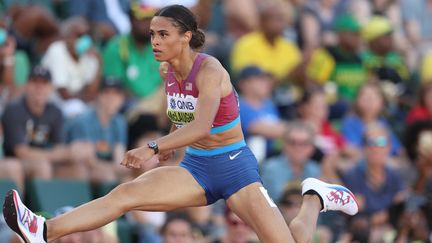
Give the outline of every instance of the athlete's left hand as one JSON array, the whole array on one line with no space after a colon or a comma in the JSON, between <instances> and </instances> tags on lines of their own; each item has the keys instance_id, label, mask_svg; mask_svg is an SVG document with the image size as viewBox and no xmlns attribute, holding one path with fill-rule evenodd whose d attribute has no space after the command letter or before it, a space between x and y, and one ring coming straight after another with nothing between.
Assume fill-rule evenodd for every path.
<instances>
[{"instance_id":1,"label":"athlete's left hand","mask_svg":"<svg viewBox=\"0 0 432 243\"><path fill-rule=\"evenodd\" d=\"M151 159L154 155L154 151L146 146L145 146L130 150L126 153L124 158L120 164L128 168L141 168L141 165Z\"/></svg>"}]
</instances>

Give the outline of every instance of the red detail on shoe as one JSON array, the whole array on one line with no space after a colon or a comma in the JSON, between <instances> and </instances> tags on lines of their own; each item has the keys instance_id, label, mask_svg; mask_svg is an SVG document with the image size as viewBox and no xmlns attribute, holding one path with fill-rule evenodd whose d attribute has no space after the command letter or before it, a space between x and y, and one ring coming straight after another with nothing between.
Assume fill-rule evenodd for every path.
<instances>
[{"instance_id":1,"label":"red detail on shoe","mask_svg":"<svg viewBox=\"0 0 432 243\"><path fill-rule=\"evenodd\" d=\"M29 230L32 234L36 234L36 233L38 229L37 220L36 216L33 216L33 218L29 226Z\"/></svg>"},{"instance_id":2,"label":"red detail on shoe","mask_svg":"<svg viewBox=\"0 0 432 243\"><path fill-rule=\"evenodd\" d=\"M330 201L334 201L336 203L341 203L343 205L348 204L350 202L351 196L349 195L346 196L345 199L343 198L344 194L343 191L337 190L333 190L335 191L331 191L327 196L328 200Z\"/></svg>"},{"instance_id":3,"label":"red detail on shoe","mask_svg":"<svg viewBox=\"0 0 432 243\"><path fill-rule=\"evenodd\" d=\"M33 215L33 217L31 217L31 212L27 209L25 209L21 219L20 219L23 225L26 225L30 233L31 233L34 235L35 235L38 229L37 221L37 217Z\"/></svg>"}]
</instances>

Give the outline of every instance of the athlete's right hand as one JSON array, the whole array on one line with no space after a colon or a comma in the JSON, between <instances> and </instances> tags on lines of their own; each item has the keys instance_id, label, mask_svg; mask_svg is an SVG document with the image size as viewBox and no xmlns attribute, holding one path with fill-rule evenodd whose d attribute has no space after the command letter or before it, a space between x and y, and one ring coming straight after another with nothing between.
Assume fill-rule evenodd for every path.
<instances>
[{"instance_id":1,"label":"athlete's right hand","mask_svg":"<svg viewBox=\"0 0 432 243\"><path fill-rule=\"evenodd\" d=\"M141 168L141 165L151 159L154 155L154 150L146 146L143 146L138 148L130 150L126 153L124 158L120 164L128 168Z\"/></svg>"},{"instance_id":2,"label":"athlete's right hand","mask_svg":"<svg viewBox=\"0 0 432 243\"><path fill-rule=\"evenodd\" d=\"M168 160L174 156L175 152L175 150L170 150L166 151L160 152L158 157L159 161L163 162Z\"/></svg>"}]
</instances>

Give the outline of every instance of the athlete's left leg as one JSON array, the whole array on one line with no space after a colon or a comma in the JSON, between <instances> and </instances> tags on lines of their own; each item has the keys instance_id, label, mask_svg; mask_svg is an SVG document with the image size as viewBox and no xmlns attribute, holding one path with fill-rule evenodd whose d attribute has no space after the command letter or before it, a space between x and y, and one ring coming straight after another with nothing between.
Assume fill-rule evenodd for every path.
<instances>
[{"instance_id":1,"label":"athlete's left leg","mask_svg":"<svg viewBox=\"0 0 432 243\"><path fill-rule=\"evenodd\" d=\"M331 210L341 211L350 215L355 215L358 211L358 206L354 195L346 188L342 186L333 184L329 184L313 178L309 178L303 181L302 186L303 202L299 213L293 220L288 229L278 209L265 190L260 183L256 182L249 185L243 188L231 196L227 201L228 206L241 218L253 228L262 242L266 243L293 242L312 242L312 237L315 231L319 212Z\"/></svg>"}]
</instances>

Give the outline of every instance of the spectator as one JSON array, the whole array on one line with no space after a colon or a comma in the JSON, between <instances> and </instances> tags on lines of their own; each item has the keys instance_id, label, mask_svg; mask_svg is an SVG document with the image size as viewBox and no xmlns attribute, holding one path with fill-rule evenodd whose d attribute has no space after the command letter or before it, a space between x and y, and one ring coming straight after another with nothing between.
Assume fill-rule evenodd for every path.
<instances>
[{"instance_id":1,"label":"spectator","mask_svg":"<svg viewBox=\"0 0 432 243\"><path fill-rule=\"evenodd\" d=\"M334 81L337 86L338 99L345 104L345 111L350 103L355 97L357 92L361 85L366 80L366 75L360 55L360 47L361 43L360 30L360 25L356 19L350 14L344 14L337 18L334 26L337 36L338 44L315 50L306 68L308 78L312 79L312 83L321 85L328 81Z\"/></svg>"},{"instance_id":2,"label":"spectator","mask_svg":"<svg viewBox=\"0 0 432 243\"><path fill-rule=\"evenodd\" d=\"M410 8L407 8L400 3L404 1L394 0L358 0L356 1L349 1L349 11L360 21L361 25L364 25L370 20L371 16L376 15L386 17L390 22L393 27L392 37L396 49L399 50L407 61L407 63L411 70L415 68L414 63L417 53L414 53L412 43L409 43L406 30L403 26L407 23L403 18L404 13L401 13Z\"/></svg>"},{"instance_id":3,"label":"spectator","mask_svg":"<svg viewBox=\"0 0 432 243\"><path fill-rule=\"evenodd\" d=\"M278 82L286 80L291 71L300 63L301 58L301 54L297 46L283 37L283 32L286 26L286 17L280 4L276 2L266 2L259 11L261 29L245 35L236 41L232 50L231 63L234 73L237 73L245 67L249 65L256 65L265 71L273 75Z\"/></svg>"},{"instance_id":4,"label":"spectator","mask_svg":"<svg viewBox=\"0 0 432 243\"><path fill-rule=\"evenodd\" d=\"M349 1L339 0L314 0L312 1L306 1L304 8L300 11L299 35L299 45L306 54L311 53L316 48L323 46L332 46L337 42L333 32L334 22L340 14L344 13L346 9L346 3Z\"/></svg>"},{"instance_id":5,"label":"spectator","mask_svg":"<svg viewBox=\"0 0 432 243\"><path fill-rule=\"evenodd\" d=\"M213 8L212 18L206 31L206 41L205 52L217 58L226 69L231 73L232 70L230 60L230 55L234 44L239 38L249 33L258 29L258 10L256 0L239 0L235 1L225 0L220 1L215 1ZM238 11L240 9L243 11Z\"/></svg>"},{"instance_id":6,"label":"spectator","mask_svg":"<svg viewBox=\"0 0 432 243\"><path fill-rule=\"evenodd\" d=\"M25 177L22 163L18 160L10 158L2 158L4 159L0 159L0 180L4 180L4 179L13 181L16 185L18 190L22 193L24 194L24 189Z\"/></svg>"},{"instance_id":7,"label":"spectator","mask_svg":"<svg viewBox=\"0 0 432 243\"><path fill-rule=\"evenodd\" d=\"M395 226L395 237L394 242L400 243L407 242L430 242L430 225L428 225L428 220L430 221L430 205L426 205L421 201L419 206L416 198L412 200L409 200L402 206L402 210L396 211L394 216Z\"/></svg>"},{"instance_id":8,"label":"spectator","mask_svg":"<svg viewBox=\"0 0 432 243\"><path fill-rule=\"evenodd\" d=\"M256 66L247 66L240 72L239 76L240 100L239 98L240 107L241 125L247 142L260 162L274 151L272 139L280 138L285 129L286 125L281 119L276 106L271 99L271 93L273 85L272 78L258 67ZM260 145L258 141L262 141Z\"/></svg>"},{"instance_id":9,"label":"spectator","mask_svg":"<svg viewBox=\"0 0 432 243\"><path fill-rule=\"evenodd\" d=\"M36 0L6 0L2 2L4 3L5 10L9 10L12 8L26 6L37 6L49 11L49 13L56 17L56 20L62 19L65 15L66 14L64 10L66 4L65 1L58 1Z\"/></svg>"},{"instance_id":10,"label":"spectator","mask_svg":"<svg viewBox=\"0 0 432 243\"><path fill-rule=\"evenodd\" d=\"M399 138L393 133L387 120L382 116L385 106L385 98L380 86L375 83L370 82L364 84L360 89L358 93L357 98L354 104L354 113L344 118L341 124L341 132L348 143L360 151L365 147L364 135L367 125L371 123L378 123L384 126L389 131L390 139L391 155L396 157L402 155L402 147Z\"/></svg>"},{"instance_id":11,"label":"spectator","mask_svg":"<svg viewBox=\"0 0 432 243\"><path fill-rule=\"evenodd\" d=\"M404 138L404 144L408 155L411 160L415 162L420 159L424 160L424 155L421 155L428 149L421 149L419 148L427 147L430 142L430 135L432 132L432 124L431 120L418 120L408 126L405 131ZM432 158L429 159L432 161Z\"/></svg>"},{"instance_id":12,"label":"spectator","mask_svg":"<svg viewBox=\"0 0 432 243\"><path fill-rule=\"evenodd\" d=\"M233 212L227 207L225 213L226 235L220 239L213 242L214 243L257 243L259 239L256 239L256 236L250 227L244 222Z\"/></svg>"},{"instance_id":13,"label":"spectator","mask_svg":"<svg viewBox=\"0 0 432 243\"><path fill-rule=\"evenodd\" d=\"M410 49L411 55L415 56L414 64L416 69L421 59L430 57L432 48L432 27L431 23L432 19L432 12L430 9L430 0L401 0L399 2L403 26L403 30L405 33L406 37L410 43ZM430 70L428 73L430 74Z\"/></svg>"},{"instance_id":14,"label":"spectator","mask_svg":"<svg viewBox=\"0 0 432 243\"><path fill-rule=\"evenodd\" d=\"M150 42L150 36L149 31L150 21L156 9L140 5L132 4L128 12L132 27L131 32L128 34L116 37L109 42L103 52L104 68L103 72L105 76L113 76L118 78L123 81L124 85L129 92L132 98L144 98L153 95L161 86L162 81L158 71L160 63L155 60Z\"/></svg>"},{"instance_id":15,"label":"spectator","mask_svg":"<svg viewBox=\"0 0 432 243\"><path fill-rule=\"evenodd\" d=\"M282 195L284 187L288 182L295 180L303 180L309 177L314 177L316 178L320 176L320 169L316 162L311 160L310 159L314 150L314 132L312 128L303 122L294 122L289 125L283 136L283 140L284 142L282 155L275 157L263 162L261 169L261 175L264 186L266 187L269 193L270 197L277 201L279 201Z\"/></svg>"},{"instance_id":16,"label":"spectator","mask_svg":"<svg viewBox=\"0 0 432 243\"><path fill-rule=\"evenodd\" d=\"M118 113L121 106L124 100L124 91L119 80L112 78L103 78L98 95L95 103L95 107L90 109L73 120L67 132L68 136L67 140L71 143L78 142L88 142L92 152L88 156L94 159L88 171L90 180L97 182L113 182L118 180L127 171L119 165L119 164L126 150L127 140L127 126L124 117Z\"/></svg>"},{"instance_id":17,"label":"spectator","mask_svg":"<svg viewBox=\"0 0 432 243\"><path fill-rule=\"evenodd\" d=\"M41 6L31 5L13 5L8 11L8 13L11 18L11 34L15 37L17 44L17 49L24 50L28 55L32 64L39 63L40 58L42 57L52 43L59 38L59 24L51 13Z\"/></svg>"},{"instance_id":18,"label":"spectator","mask_svg":"<svg viewBox=\"0 0 432 243\"><path fill-rule=\"evenodd\" d=\"M68 1L68 7L70 16L73 17L78 16L86 18L90 23L91 27L93 31L97 31L102 28L102 29L106 30L107 36L99 36L102 37L99 41L106 41L117 33L125 34L130 32L130 22L126 14L128 7L129 0L111 0L107 1L101 0L75 0L73 1Z\"/></svg>"},{"instance_id":19,"label":"spectator","mask_svg":"<svg viewBox=\"0 0 432 243\"><path fill-rule=\"evenodd\" d=\"M168 217L165 223L161 229L161 234L163 239L163 243L193 243L192 232L192 224L190 220L187 216L181 214L171 215L173 216Z\"/></svg>"},{"instance_id":20,"label":"spectator","mask_svg":"<svg viewBox=\"0 0 432 243\"><path fill-rule=\"evenodd\" d=\"M429 122L429 127L425 127L419 132L417 140L413 142L416 151L413 151L415 160L414 160L416 172L415 180L413 184L413 191L406 203L407 211L408 213L417 214L422 214L426 216L427 222L429 229L432 229L432 151L432 128ZM404 226L411 226L411 230L415 230L415 218L412 216L411 221L414 226L409 224Z\"/></svg>"},{"instance_id":21,"label":"spectator","mask_svg":"<svg viewBox=\"0 0 432 243\"><path fill-rule=\"evenodd\" d=\"M66 116L70 117L83 111L85 107L83 101L90 101L95 97L100 81L100 66L99 55L96 50L92 46L92 40L89 34L90 29L86 20L80 17L74 17L63 22L61 32L64 39L52 43L44 56L42 60L42 65L50 70L52 74L53 84L57 91L60 99L62 109Z\"/></svg>"},{"instance_id":22,"label":"spectator","mask_svg":"<svg viewBox=\"0 0 432 243\"><path fill-rule=\"evenodd\" d=\"M3 110L5 103L9 101L9 99L20 95L21 91L22 85L27 81L29 72L29 62L27 54L24 51L16 49L16 41L14 36L9 33L9 31L6 16L0 16L0 77L1 81L0 86L0 115Z\"/></svg>"},{"instance_id":23,"label":"spectator","mask_svg":"<svg viewBox=\"0 0 432 243\"><path fill-rule=\"evenodd\" d=\"M397 84L403 87L406 87L406 82L410 80L410 74L407 66L402 56L398 53L395 50L392 37L393 28L387 18L380 16L373 16L369 21L362 29L362 36L368 45L368 49L362 55L363 61L368 74L372 78L376 78L383 81L389 81L392 83Z\"/></svg>"},{"instance_id":24,"label":"spectator","mask_svg":"<svg viewBox=\"0 0 432 243\"><path fill-rule=\"evenodd\" d=\"M357 242L363 243L364 242L369 242L371 229L370 220L370 218L363 214L357 214L346 222L346 230L342 236L340 237L338 242L342 243Z\"/></svg>"},{"instance_id":25,"label":"spectator","mask_svg":"<svg viewBox=\"0 0 432 243\"><path fill-rule=\"evenodd\" d=\"M372 237L378 237L382 239L384 233L388 230L390 226L388 210L394 205L403 201L406 195L406 191L402 178L396 170L388 166L390 150L390 137L386 128L378 123L371 123L366 128L364 137L366 145L364 150L365 156L364 160L358 163L358 165L343 175L343 180L356 196L359 206L359 210L369 217L372 231Z\"/></svg>"},{"instance_id":26,"label":"spectator","mask_svg":"<svg viewBox=\"0 0 432 243\"><path fill-rule=\"evenodd\" d=\"M196 240L200 242L212 242L220 236L221 226L216 224L216 219L217 215L212 214L214 209L215 205L207 205L209 206L195 207L187 208L186 211L188 215L192 222L194 228L197 233L195 235Z\"/></svg>"},{"instance_id":27,"label":"spectator","mask_svg":"<svg viewBox=\"0 0 432 243\"><path fill-rule=\"evenodd\" d=\"M331 124L328 120L328 106L324 91L324 90L318 87L305 90L303 95L299 102L299 114L301 119L311 125L315 131L316 135L315 140L315 144L317 148L323 155L320 160L322 160L323 156L331 156L344 157L349 162L351 162L357 158L358 154L351 146L347 145L345 140L339 132L333 128ZM314 157L316 158L318 161L318 157Z\"/></svg>"},{"instance_id":28,"label":"spectator","mask_svg":"<svg viewBox=\"0 0 432 243\"><path fill-rule=\"evenodd\" d=\"M418 103L408 114L406 118L406 124L409 125L413 124L417 121L428 120L432 120L432 83L425 83L419 88Z\"/></svg>"},{"instance_id":29,"label":"spectator","mask_svg":"<svg viewBox=\"0 0 432 243\"><path fill-rule=\"evenodd\" d=\"M54 167L64 166L69 175L74 175L80 172L81 167L79 163L73 163L74 159L78 159L79 154L72 152L80 146L68 147L63 144L63 118L59 109L53 104L48 101L48 97L53 90L49 71L37 65L32 71L24 92L23 97L8 105L2 118L2 123L4 131L4 149L5 155L15 157L22 161L27 178L35 178L48 179L52 178Z\"/></svg>"}]
</instances>

